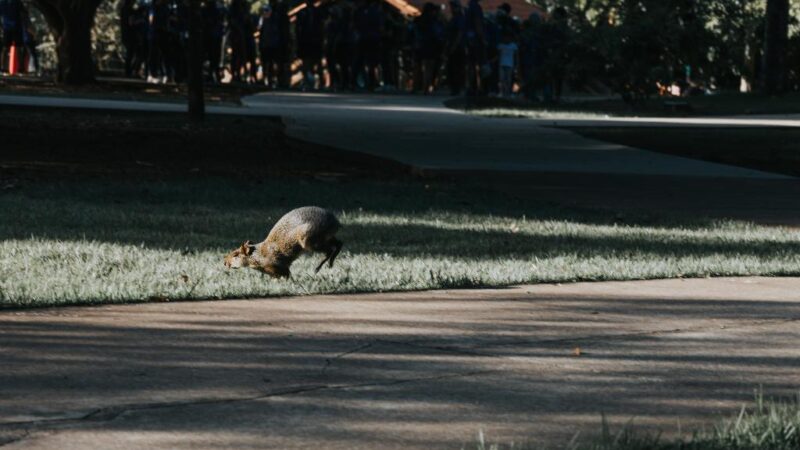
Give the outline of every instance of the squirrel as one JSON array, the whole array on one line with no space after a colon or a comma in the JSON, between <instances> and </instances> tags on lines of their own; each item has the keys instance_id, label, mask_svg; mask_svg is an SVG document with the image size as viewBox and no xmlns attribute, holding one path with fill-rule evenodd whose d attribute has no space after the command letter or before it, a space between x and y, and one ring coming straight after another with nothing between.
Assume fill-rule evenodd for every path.
<instances>
[{"instance_id":1,"label":"squirrel","mask_svg":"<svg viewBox=\"0 0 800 450\"><path fill-rule=\"evenodd\" d=\"M280 218L263 242L254 245L248 240L225 256L224 265L229 268L251 267L275 278L290 277L290 265L304 252L316 252L325 254L325 258L315 269L316 274L327 261L331 268L335 259L341 250L343 243L334 236L340 227L340 223L333 213L320 207L308 206L292 210Z\"/></svg>"}]
</instances>

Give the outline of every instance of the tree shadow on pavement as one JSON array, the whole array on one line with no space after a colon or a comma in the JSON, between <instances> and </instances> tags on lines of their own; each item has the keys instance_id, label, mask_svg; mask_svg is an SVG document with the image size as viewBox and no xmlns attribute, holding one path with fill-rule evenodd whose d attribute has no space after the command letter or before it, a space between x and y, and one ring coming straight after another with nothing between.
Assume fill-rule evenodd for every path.
<instances>
[{"instance_id":1,"label":"tree shadow on pavement","mask_svg":"<svg viewBox=\"0 0 800 450\"><path fill-rule=\"evenodd\" d=\"M356 297L350 306L326 299L207 302L194 303L190 315L172 305L115 306L90 310L69 308L37 313L0 315L0 387L0 430L23 427L32 429L73 428L115 433L221 433L249 447L264 439L298 445L324 442L363 443L378 442L455 447L481 429L503 436L532 436L552 442L568 438L577 430L595 430L601 411L617 423L634 416L644 426L672 427L679 418L687 430L752 399L752 389L759 386L769 395L790 395L799 383L797 349L791 344L800 338L798 302L738 301L629 297L609 299L560 296L531 299L512 292L484 299L481 307L462 303L469 297L404 303ZM580 358L573 355L574 346L583 349Z\"/></svg>"}]
</instances>

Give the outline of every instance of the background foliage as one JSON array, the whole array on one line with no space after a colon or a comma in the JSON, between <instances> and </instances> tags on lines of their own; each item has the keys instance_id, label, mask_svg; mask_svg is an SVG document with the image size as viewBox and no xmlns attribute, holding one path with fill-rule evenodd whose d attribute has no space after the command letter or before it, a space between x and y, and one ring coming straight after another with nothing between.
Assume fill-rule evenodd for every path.
<instances>
[{"instance_id":1,"label":"background foliage","mask_svg":"<svg viewBox=\"0 0 800 450\"><path fill-rule=\"evenodd\" d=\"M765 0L536 0L537 4L552 11L560 7L567 11L570 26L568 82L579 86L593 79L602 82L614 90L632 99L643 98L656 92L656 82L666 83L686 79L686 67L691 66L691 79L701 89L738 90L743 82L754 87L759 74L764 32ZM790 86L792 90L800 89L800 27L795 19L791 27L790 60ZM800 12L800 0L791 0L793 17L797 17Z\"/></svg>"},{"instance_id":2,"label":"background foliage","mask_svg":"<svg viewBox=\"0 0 800 450\"><path fill-rule=\"evenodd\" d=\"M119 19L119 0L106 0L101 3L96 17L92 35L92 51L99 69L103 71L123 71L124 51L121 42ZM23 0L31 14L31 18L38 41L38 49L42 67L45 72L51 72L55 70L56 62L55 43L43 17L35 7L30 0Z\"/></svg>"},{"instance_id":3,"label":"background foliage","mask_svg":"<svg viewBox=\"0 0 800 450\"><path fill-rule=\"evenodd\" d=\"M742 84L755 87L759 73L764 31L765 0L532 0L552 13L558 7L567 11L568 23L566 81L574 88L596 85L603 85L633 101L654 94L657 82L666 83L686 78L686 65L691 67L692 80L697 83L699 89L738 90ZM100 7L93 32L93 50L100 71L121 70L124 50L121 45L118 17L119 0L105 0ZM789 53L789 82L791 91L800 89L800 24L795 18L792 23ZM30 6L40 41L43 67L51 70L55 65L54 43L41 16ZM800 0L792 0L792 17L800 17Z\"/></svg>"}]
</instances>

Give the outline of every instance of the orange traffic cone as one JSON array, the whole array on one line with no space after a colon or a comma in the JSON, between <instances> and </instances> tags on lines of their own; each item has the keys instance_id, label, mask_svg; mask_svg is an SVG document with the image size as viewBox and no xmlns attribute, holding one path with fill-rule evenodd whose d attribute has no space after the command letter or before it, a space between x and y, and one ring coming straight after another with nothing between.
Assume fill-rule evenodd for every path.
<instances>
[{"instance_id":1,"label":"orange traffic cone","mask_svg":"<svg viewBox=\"0 0 800 450\"><path fill-rule=\"evenodd\" d=\"M9 75L13 75L17 74L18 70L17 53L16 45L11 45L9 52Z\"/></svg>"}]
</instances>

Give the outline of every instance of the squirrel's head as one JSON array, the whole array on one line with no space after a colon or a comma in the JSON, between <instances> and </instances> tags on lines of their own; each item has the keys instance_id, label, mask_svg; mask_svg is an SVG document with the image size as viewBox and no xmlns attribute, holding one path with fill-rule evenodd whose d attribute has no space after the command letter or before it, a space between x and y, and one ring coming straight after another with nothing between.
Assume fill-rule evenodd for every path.
<instances>
[{"instance_id":1,"label":"squirrel's head","mask_svg":"<svg viewBox=\"0 0 800 450\"><path fill-rule=\"evenodd\" d=\"M245 241L241 246L235 249L225 256L224 261L224 265L228 268L239 268L247 266L250 255L252 255L255 250L255 246L249 241Z\"/></svg>"}]
</instances>

